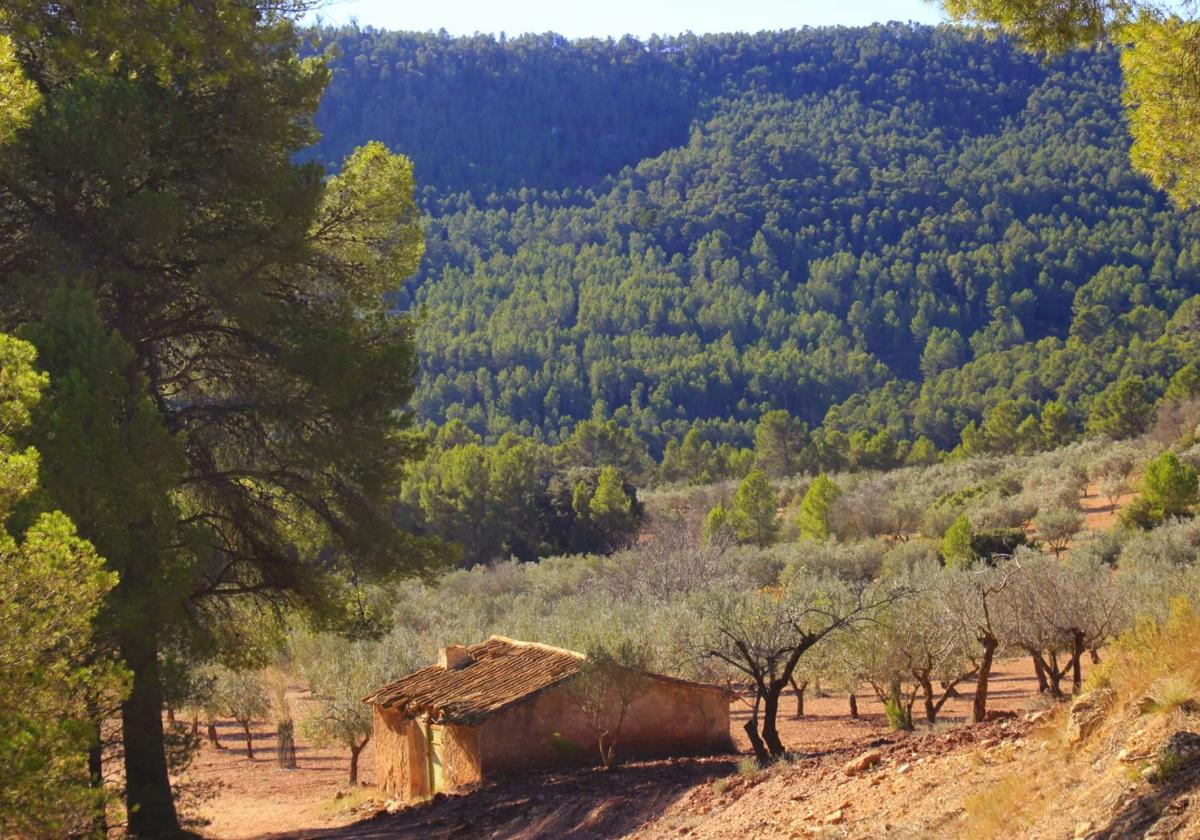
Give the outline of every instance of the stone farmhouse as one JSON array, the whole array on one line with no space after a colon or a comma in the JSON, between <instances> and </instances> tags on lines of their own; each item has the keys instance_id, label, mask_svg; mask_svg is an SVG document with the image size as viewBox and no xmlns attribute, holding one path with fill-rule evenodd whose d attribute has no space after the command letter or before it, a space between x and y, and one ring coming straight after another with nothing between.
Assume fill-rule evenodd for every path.
<instances>
[{"instance_id":1,"label":"stone farmhouse","mask_svg":"<svg viewBox=\"0 0 1200 840\"><path fill-rule=\"evenodd\" d=\"M388 793L413 799L456 789L501 772L559 765L593 765L600 762L594 725L569 685L585 658L581 653L541 644L493 636L479 644L444 648L439 663L408 675L376 691L363 700L374 707L375 782ZM618 757L625 759L730 752L733 746L729 731L729 691L723 687L646 673L641 688L628 707L617 746Z\"/></svg>"}]
</instances>

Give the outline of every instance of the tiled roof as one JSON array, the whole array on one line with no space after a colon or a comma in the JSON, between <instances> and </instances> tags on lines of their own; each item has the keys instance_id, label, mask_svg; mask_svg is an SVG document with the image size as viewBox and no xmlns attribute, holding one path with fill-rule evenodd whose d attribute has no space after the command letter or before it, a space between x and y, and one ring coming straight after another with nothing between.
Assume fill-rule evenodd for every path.
<instances>
[{"instance_id":1,"label":"tiled roof","mask_svg":"<svg viewBox=\"0 0 1200 840\"><path fill-rule=\"evenodd\" d=\"M464 648L466 656L457 667L431 666L415 672L377 690L364 699L365 703L398 710L407 716L426 714L438 722L472 725L512 704L555 685L578 673L584 654L538 643L519 641L492 635L487 641ZM728 693L727 689L718 686L692 682L656 674L646 674L653 680L699 689Z\"/></svg>"},{"instance_id":2,"label":"tiled roof","mask_svg":"<svg viewBox=\"0 0 1200 840\"><path fill-rule=\"evenodd\" d=\"M399 710L410 715L427 713L438 720L450 723L472 724L518 701L567 679L578 672L584 654L535 643L517 641L493 635L486 642L466 647L467 660L457 668L427 667L373 692L363 702Z\"/></svg>"}]
</instances>

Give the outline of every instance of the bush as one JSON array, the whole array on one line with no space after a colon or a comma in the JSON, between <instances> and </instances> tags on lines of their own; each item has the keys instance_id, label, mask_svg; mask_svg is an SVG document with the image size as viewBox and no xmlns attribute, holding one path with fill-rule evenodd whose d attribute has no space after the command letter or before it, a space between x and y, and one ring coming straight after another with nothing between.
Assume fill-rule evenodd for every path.
<instances>
[{"instance_id":1,"label":"bush","mask_svg":"<svg viewBox=\"0 0 1200 840\"><path fill-rule=\"evenodd\" d=\"M1119 516L1119 521L1124 527L1133 529L1150 530L1162 522L1161 514L1155 510L1149 500L1143 496L1139 496L1126 505Z\"/></svg>"},{"instance_id":2,"label":"bush","mask_svg":"<svg viewBox=\"0 0 1200 840\"><path fill-rule=\"evenodd\" d=\"M971 541L971 547L975 557L991 562L995 556L1010 556L1015 553L1018 547L1028 545L1028 538L1026 532L1020 528L996 528L973 533Z\"/></svg>"},{"instance_id":3,"label":"bush","mask_svg":"<svg viewBox=\"0 0 1200 840\"><path fill-rule=\"evenodd\" d=\"M911 711L901 700L890 697L885 700L884 707L889 729L895 731L910 731L914 729Z\"/></svg>"},{"instance_id":4,"label":"bush","mask_svg":"<svg viewBox=\"0 0 1200 840\"><path fill-rule=\"evenodd\" d=\"M960 515L945 533L941 545L941 554L946 566L953 568L965 568L971 565L977 557L973 545L974 535L969 521L966 515Z\"/></svg>"},{"instance_id":5,"label":"bush","mask_svg":"<svg viewBox=\"0 0 1200 840\"><path fill-rule=\"evenodd\" d=\"M885 578L893 578L910 574L917 569L938 563L938 554L935 544L928 540L915 539L896 543L889 547L884 555L880 575Z\"/></svg>"},{"instance_id":6,"label":"bush","mask_svg":"<svg viewBox=\"0 0 1200 840\"><path fill-rule=\"evenodd\" d=\"M1162 518L1187 514L1192 506L1196 504L1200 482L1196 469L1184 463L1172 451L1165 451L1147 464L1142 484L1142 494L1156 514Z\"/></svg>"}]
</instances>

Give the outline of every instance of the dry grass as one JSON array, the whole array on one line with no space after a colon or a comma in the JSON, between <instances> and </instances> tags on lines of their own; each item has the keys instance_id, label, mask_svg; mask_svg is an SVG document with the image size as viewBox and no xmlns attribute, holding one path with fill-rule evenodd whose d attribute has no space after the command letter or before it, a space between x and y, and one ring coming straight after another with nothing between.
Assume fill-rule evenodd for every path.
<instances>
[{"instance_id":1,"label":"dry grass","mask_svg":"<svg viewBox=\"0 0 1200 840\"><path fill-rule=\"evenodd\" d=\"M1144 719L1138 730L1163 735L1179 723L1179 719L1195 708L1200 691L1200 613L1188 601L1173 603L1170 618L1163 623L1141 622L1112 647L1106 662L1092 671L1086 689L1112 688L1118 700L1105 727L1109 737L1091 738L1088 744L1069 749L1061 735L1068 717L1064 705L1032 740L1029 749L1016 759L1011 773L966 800L964 804L967 815L966 837L981 840L1022 836L1053 815L1062 793L1085 783L1090 762L1088 753L1112 751L1116 743L1125 740L1130 718ZM1134 782L1141 768L1125 765L1121 769ZM1170 756L1166 756L1165 766L1157 769L1166 778L1173 769Z\"/></svg>"},{"instance_id":2,"label":"dry grass","mask_svg":"<svg viewBox=\"0 0 1200 840\"><path fill-rule=\"evenodd\" d=\"M1114 646L1107 662L1094 669L1088 680L1088 688L1107 686L1115 690L1120 701L1127 710L1136 704L1143 712L1166 712L1182 707L1200 695L1200 658L1196 653L1200 648L1200 613L1187 599L1178 599L1173 603L1169 618L1161 624L1142 620Z\"/></svg>"},{"instance_id":3,"label":"dry grass","mask_svg":"<svg viewBox=\"0 0 1200 840\"><path fill-rule=\"evenodd\" d=\"M737 762L737 771L740 776L747 779L753 779L758 777L765 771L754 756L744 756Z\"/></svg>"},{"instance_id":4,"label":"dry grass","mask_svg":"<svg viewBox=\"0 0 1200 840\"><path fill-rule=\"evenodd\" d=\"M989 840L1019 836L1036 823L1044 810L1051 802L1031 784L1030 780L1019 775L1011 775L985 788L965 801L964 806L968 820L965 836L974 840Z\"/></svg>"}]
</instances>

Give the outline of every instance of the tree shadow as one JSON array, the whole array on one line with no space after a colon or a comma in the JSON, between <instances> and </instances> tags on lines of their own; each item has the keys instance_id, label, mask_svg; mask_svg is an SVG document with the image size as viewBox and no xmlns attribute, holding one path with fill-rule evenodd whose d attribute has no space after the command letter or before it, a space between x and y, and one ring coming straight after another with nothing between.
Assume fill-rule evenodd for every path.
<instances>
[{"instance_id":1,"label":"tree shadow","mask_svg":"<svg viewBox=\"0 0 1200 840\"><path fill-rule=\"evenodd\" d=\"M1119 808L1107 825L1087 835L1090 840L1130 840L1143 837L1152 826L1156 826L1155 835L1164 837L1175 836L1174 822L1186 820L1186 812L1191 802L1190 794L1200 790L1200 757L1195 757L1168 779L1152 787L1143 794L1132 798Z\"/></svg>"},{"instance_id":2,"label":"tree shadow","mask_svg":"<svg viewBox=\"0 0 1200 840\"><path fill-rule=\"evenodd\" d=\"M608 771L585 769L508 776L485 782L466 793L438 797L391 815L383 815L340 828L270 835L259 840L376 840L402 838L433 840L440 838L480 837L532 838L551 837L569 840L586 840L624 835L656 816L694 788L731 775L736 769L735 757L724 756L717 758L691 758L625 764Z\"/></svg>"}]
</instances>

